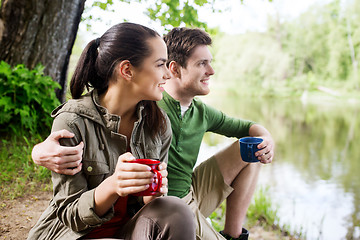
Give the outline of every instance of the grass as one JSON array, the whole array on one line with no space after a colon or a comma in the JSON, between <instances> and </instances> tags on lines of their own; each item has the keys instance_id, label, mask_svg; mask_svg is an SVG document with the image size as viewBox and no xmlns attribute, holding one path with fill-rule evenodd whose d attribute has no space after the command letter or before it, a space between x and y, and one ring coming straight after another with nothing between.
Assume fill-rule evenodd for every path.
<instances>
[{"instance_id":1,"label":"grass","mask_svg":"<svg viewBox=\"0 0 360 240\"><path fill-rule=\"evenodd\" d=\"M295 232L290 232L290 226L286 225L280 225L278 214L275 204L271 200L268 188L258 188L248 209L246 222L244 227L249 229L256 226L260 226L264 229L268 231L276 232L279 236L292 236L292 239L304 239L303 233L301 231ZM219 208L210 215L210 219L213 227L218 231L223 230L224 228L225 220L226 202L224 201Z\"/></svg>"},{"instance_id":2,"label":"grass","mask_svg":"<svg viewBox=\"0 0 360 240\"><path fill-rule=\"evenodd\" d=\"M13 199L32 192L35 190L50 190L51 186L50 171L33 163L31 156L31 151L34 145L42 141L43 137L37 134L31 135L27 136L3 136L0 145L0 199Z\"/></svg>"}]
</instances>

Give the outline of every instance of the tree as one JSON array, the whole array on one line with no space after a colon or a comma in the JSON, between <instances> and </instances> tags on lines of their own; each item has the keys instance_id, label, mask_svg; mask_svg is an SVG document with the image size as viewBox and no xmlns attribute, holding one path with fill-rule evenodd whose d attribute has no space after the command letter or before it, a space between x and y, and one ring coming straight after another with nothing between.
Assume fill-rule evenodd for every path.
<instances>
[{"instance_id":1,"label":"tree","mask_svg":"<svg viewBox=\"0 0 360 240\"><path fill-rule=\"evenodd\" d=\"M84 9L85 0L58 0L54 1L44 0L27 0L25 1L11 0L2 1L0 12L0 25L4 26L2 35L0 29L0 60L3 60L13 66L21 63L31 69L41 62L45 67L45 74L49 75L63 87L57 91L57 97L64 102L66 87L66 79L68 64L72 49L78 29L82 13Z\"/></svg>"}]
</instances>

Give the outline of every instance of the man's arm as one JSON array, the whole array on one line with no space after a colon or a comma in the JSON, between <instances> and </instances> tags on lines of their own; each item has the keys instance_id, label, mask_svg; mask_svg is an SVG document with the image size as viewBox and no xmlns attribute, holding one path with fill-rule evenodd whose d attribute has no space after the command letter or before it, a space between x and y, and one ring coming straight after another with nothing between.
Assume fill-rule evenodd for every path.
<instances>
[{"instance_id":1,"label":"man's arm","mask_svg":"<svg viewBox=\"0 0 360 240\"><path fill-rule=\"evenodd\" d=\"M32 158L35 164L46 167L50 170L60 174L73 175L81 171L82 163L83 145L82 141L79 145L73 147L69 147L61 146L58 139L65 138L70 138L74 137L74 134L66 130L62 130L51 133L46 140L34 146L32 153Z\"/></svg>"},{"instance_id":2,"label":"man's arm","mask_svg":"<svg viewBox=\"0 0 360 240\"><path fill-rule=\"evenodd\" d=\"M248 120L239 119L230 117L218 110L208 105L204 104L207 114L207 118L210 128L208 130L228 137L232 137L241 138L247 136L255 137L259 137L263 139L262 143L258 145L259 151L256 152L256 156L258 157L258 160L265 164L272 162L274 155L274 150L275 144L273 139L270 133L266 128L261 125Z\"/></svg>"},{"instance_id":3,"label":"man's arm","mask_svg":"<svg viewBox=\"0 0 360 240\"><path fill-rule=\"evenodd\" d=\"M262 150L257 151L255 154L262 163L271 163L274 157L274 152L275 144L273 139L269 131L264 127L259 124L254 124L250 127L249 131L249 135L252 137L259 137L263 139L263 142L258 145L258 148Z\"/></svg>"}]
</instances>

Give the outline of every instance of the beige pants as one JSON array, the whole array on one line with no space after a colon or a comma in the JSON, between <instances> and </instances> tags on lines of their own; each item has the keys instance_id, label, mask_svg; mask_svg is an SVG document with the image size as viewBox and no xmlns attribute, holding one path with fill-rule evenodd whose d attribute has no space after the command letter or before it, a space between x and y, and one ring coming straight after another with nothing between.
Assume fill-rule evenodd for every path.
<instances>
[{"instance_id":1,"label":"beige pants","mask_svg":"<svg viewBox=\"0 0 360 240\"><path fill-rule=\"evenodd\" d=\"M233 190L233 188L225 183L216 161L215 157L212 157L207 160L195 168L192 179L192 185L188 194L183 199L190 207L195 214L196 228L196 239L210 240L217 239L225 240L211 225L206 218L230 195Z\"/></svg>"}]
</instances>

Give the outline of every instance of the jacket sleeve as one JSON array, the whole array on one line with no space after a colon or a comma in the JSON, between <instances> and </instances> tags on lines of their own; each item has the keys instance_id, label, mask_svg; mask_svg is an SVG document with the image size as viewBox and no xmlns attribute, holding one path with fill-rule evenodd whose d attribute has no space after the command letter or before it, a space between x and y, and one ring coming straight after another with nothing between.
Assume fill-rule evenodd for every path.
<instances>
[{"instance_id":1,"label":"jacket sleeve","mask_svg":"<svg viewBox=\"0 0 360 240\"><path fill-rule=\"evenodd\" d=\"M52 172L52 177L54 193L54 202L57 208L57 216L61 222L74 231L78 232L101 225L103 223L109 220L113 217L113 207L102 217L97 216L94 211L95 206L94 197L95 189L89 189L86 177L83 171L81 171L73 176L64 175ZM85 130L85 124L77 116L77 120L75 114L63 113L56 117L53 123L52 131L58 131L56 130L66 129L75 134L75 137L70 139L61 139L61 145L74 146L82 141L82 134ZM74 116L69 116L69 114Z\"/></svg>"}]
</instances>

